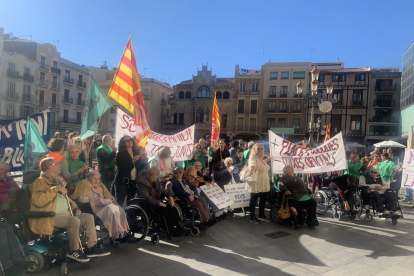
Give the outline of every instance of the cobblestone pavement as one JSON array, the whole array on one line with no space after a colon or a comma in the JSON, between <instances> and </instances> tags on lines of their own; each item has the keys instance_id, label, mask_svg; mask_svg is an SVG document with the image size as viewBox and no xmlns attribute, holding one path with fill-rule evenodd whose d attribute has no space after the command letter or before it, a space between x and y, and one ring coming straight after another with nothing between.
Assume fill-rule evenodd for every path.
<instances>
[{"instance_id":1,"label":"cobblestone pavement","mask_svg":"<svg viewBox=\"0 0 414 276\"><path fill-rule=\"evenodd\" d=\"M401 275L412 275L414 268L414 210L411 206L403 205L404 218L399 220L397 225L392 225L390 221L376 218L371 223L357 219L353 221L346 217L335 221L330 212L320 217L320 226L314 229L303 227L294 230L272 222L255 225L249 222L248 217L236 216L221 222L210 229L204 230L199 237L190 237L175 238L171 242L163 241L157 246L146 240L133 244L124 244L111 247L111 256L94 259L89 264L69 263L69 275L106 275L139 275L144 276L166 275L170 276L177 275L302 275L310 276L317 275L331 276L362 275L394 276ZM265 235L277 231L283 231L291 235L274 239ZM59 268L55 267L40 273L42 275L59 275Z\"/></svg>"}]
</instances>

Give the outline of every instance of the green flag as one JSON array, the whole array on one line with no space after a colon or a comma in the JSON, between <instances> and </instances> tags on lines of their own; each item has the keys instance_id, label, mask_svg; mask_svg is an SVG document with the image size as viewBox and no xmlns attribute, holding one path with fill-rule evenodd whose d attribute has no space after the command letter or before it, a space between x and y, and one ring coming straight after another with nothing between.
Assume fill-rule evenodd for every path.
<instances>
[{"instance_id":1,"label":"green flag","mask_svg":"<svg viewBox=\"0 0 414 276\"><path fill-rule=\"evenodd\" d=\"M112 104L108 101L105 105L106 97L102 91L99 86L91 76L91 78L85 108L80 137L84 140L94 135L100 116L110 108L112 107Z\"/></svg>"},{"instance_id":2,"label":"green flag","mask_svg":"<svg viewBox=\"0 0 414 276\"><path fill-rule=\"evenodd\" d=\"M24 172L32 171L37 170L37 166L39 161L45 154L49 152L49 150L46 145L46 144L32 120L29 115L29 117L27 117L26 130L25 140L24 144L25 148L24 153Z\"/></svg>"}]
</instances>

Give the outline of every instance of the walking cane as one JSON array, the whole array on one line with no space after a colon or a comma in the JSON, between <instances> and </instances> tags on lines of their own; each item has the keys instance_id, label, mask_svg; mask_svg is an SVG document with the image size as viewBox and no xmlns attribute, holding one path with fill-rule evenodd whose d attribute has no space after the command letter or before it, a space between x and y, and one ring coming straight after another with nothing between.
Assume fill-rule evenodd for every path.
<instances>
[{"instance_id":1,"label":"walking cane","mask_svg":"<svg viewBox=\"0 0 414 276\"><path fill-rule=\"evenodd\" d=\"M67 205L68 204L71 216L73 216L73 213L72 208L70 204L69 199L66 193L65 196L65 197L67 201ZM78 235L78 239L81 251L83 252L81 253L84 253L83 246L82 248L82 243L79 236Z\"/></svg>"}]
</instances>

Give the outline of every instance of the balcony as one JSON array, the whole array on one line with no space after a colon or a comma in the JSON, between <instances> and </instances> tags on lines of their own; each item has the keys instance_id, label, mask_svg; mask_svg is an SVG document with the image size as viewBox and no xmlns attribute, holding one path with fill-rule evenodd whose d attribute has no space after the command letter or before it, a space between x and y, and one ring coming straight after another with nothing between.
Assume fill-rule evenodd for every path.
<instances>
[{"instance_id":1,"label":"balcony","mask_svg":"<svg viewBox=\"0 0 414 276\"><path fill-rule=\"evenodd\" d=\"M372 116L374 117L370 120L368 121L375 123L399 123L399 120L397 118L389 116Z\"/></svg>"},{"instance_id":2,"label":"balcony","mask_svg":"<svg viewBox=\"0 0 414 276\"><path fill-rule=\"evenodd\" d=\"M42 108L48 108L49 107L49 103L42 101L38 101L37 103L37 107Z\"/></svg>"},{"instance_id":3,"label":"balcony","mask_svg":"<svg viewBox=\"0 0 414 276\"><path fill-rule=\"evenodd\" d=\"M73 98L68 97L64 97L63 99L63 103L72 104L73 104Z\"/></svg>"},{"instance_id":4,"label":"balcony","mask_svg":"<svg viewBox=\"0 0 414 276\"><path fill-rule=\"evenodd\" d=\"M34 82L34 76L29 74L25 74L27 73L23 74L23 80L27 81L28 82Z\"/></svg>"},{"instance_id":5,"label":"balcony","mask_svg":"<svg viewBox=\"0 0 414 276\"><path fill-rule=\"evenodd\" d=\"M286 93L281 93L280 96L280 98L287 98L288 96L288 94Z\"/></svg>"},{"instance_id":6,"label":"balcony","mask_svg":"<svg viewBox=\"0 0 414 276\"><path fill-rule=\"evenodd\" d=\"M56 82L52 82L51 89L58 90L60 90L60 84Z\"/></svg>"},{"instance_id":7,"label":"balcony","mask_svg":"<svg viewBox=\"0 0 414 276\"><path fill-rule=\"evenodd\" d=\"M56 67L51 67L51 72L55 74L61 75L61 69L60 69Z\"/></svg>"},{"instance_id":8,"label":"balcony","mask_svg":"<svg viewBox=\"0 0 414 276\"><path fill-rule=\"evenodd\" d=\"M352 105L355 106L363 106L363 102L358 100L352 100Z\"/></svg>"},{"instance_id":9,"label":"balcony","mask_svg":"<svg viewBox=\"0 0 414 276\"><path fill-rule=\"evenodd\" d=\"M394 108L395 106L395 100L380 100L376 99L378 100L374 100L374 108Z\"/></svg>"},{"instance_id":10,"label":"balcony","mask_svg":"<svg viewBox=\"0 0 414 276\"><path fill-rule=\"evenodd\" d=\"M393 92L397 91L397 87L396 84L394 84L390 86L380 85L376 85L375 88L375 92Z\"/></svg>"},{"instance_id":11,"label":"balcony","mask_svg":"<svg viewBox=\"0 0 414 276\"><path fill-rule=\"evenodd\" d=\"M77 100L76 103L76 105L81 106L85 106L85 101L83 100Z\"/></svg>"},{"instance_id":12,"label":"balcony","mask_svg":"<svg viewBox=\"0 0 414 276\"><path fill-rule=\"evenodd\" d=\"M50 106L51 108L52 109L57 110L61 109L59 107L59 104L53 103L52 102Z\"/></svg>"},{"instance_id":13,"label":"balcony","mask_svg":"<svg viewBox=\"0 0 414 276\"><path fill-rule=\"evenodd\" d=\"M23 92L22 96L21 101L22 99L22 102L34 103L34 96L29 94L24 94Z\"/></svg>"},{"instance_id":14,"label":"balcony","mask_svg":"<svg viewBox=\"0 0 414 276\"><path fill-rule=\"evenodd\" d=\"M46 71L49 71L49 65L45 64L40 64L39 69Z\"/></svg>"},{"instance_id":15,"label":"balcony","mask_svg":"<svg viewBox=\"0 0 414 276\"><path fill-rule=\"evenodd\" d=\"M210 130L210 132L212 128L211 124L197 123L195 125L196 130Z\"/></svg>"},{"instance_id":16,"label":"balcony","mask_svg":"<svg viewBox=\"0 0 414 276\"><path fill-rule=\"evenodd\" d=\"M279 108L278 113L288 113L288 112L287 108Z\"/></svg>"},{"instance_id":17,"label":"balcony","mask_svg":"<svg viewBox=\"0 0 414 276\"><path fill-rule=\"evenodd\" d=\"M275 113L276 112L276 108L274 107L268 107L267 109L267 113Z\"/></svg>"},{"instance_id":18,"label":"balcony","mask_svg":"<svg viewBox=\"0 0 414 276\"><path fill-rule=\"evenodd\" d=\"M292 113L300 114L303 113L302 110L298 109L293 109Z\"/></svg>"},{"instance_id":19,"label":"balcony","mask_svg":"<svg viewBox=\"0 0 414 276\"><path fill-rule=\"evenodd\" d=\"M18 93L16 91L6 90L6 97L8 100L12 100L17 101L18 99Z\"/></svg>"},{"instance_id":20,"label":"balcony","mask_svg":"<svg viewBox=\"0 0 414 276\"><path fill-rule=\"evenodd\" d=\"M304 128L300 128L294 127L294 134L298 134L303 135L305 133L305 129Z\"/></svg>"},{"instance_id":21,"label":"balcony","mask_svg":"<svg viewBox=\"0 0 414 276\"><path fill-rule=\"evenodd\" d=\"M19 72L11 69L7 69L7 76L13 78L19 78L20 76Z\"/></svg>"},{"instance_id":22,"label":"balcony","mask_svg":"<svg viewBox=\"0 0 414 276\"><path fill-rule=\"evenodd\" d=\"M254 90L252 90L250 94L253 95L259 95L260 94L260 90L258 89Z\"/></svg>"},{"instance_id":23,"label":"balcony","mask_svg":"<svg viewBox=\"0 0 414 276\"><path fill-rule=\"evenodd\" d=\"M82 124L82 120L78 120L75 118L67 118L63 117L63 119L61 116L60 120L61 118L61 123L66 124L71 124L80 125Z\"/></svg>"},{"instance_id":24,"label":"balcony","mask_svg":"<svg viewBox=\"0 0 414 276\"><path fill-rule=\"evenodd\" d=\"M342 99L332 99L331 101L333 106L342 106L343 104L343 103Z\"/></svg>"},{"instance_id":25,"label":"balcony","mask_svg":"<svg viewBox=\"0 0 414 276\"><path fill-rule=\"evenodd\" d=\"M82 88L86 88L86 82L80 81L82 80L78 80L77 85L78 87Z\"/></svg>"},{"instance_id":26,"label":"balcony","mask_svg":"<svg viewBox=\"0 0 414 276\"><path fill-rule=\"evenodd\" d=\"M268 97L271 98L276 98L276 93L270 92L269 93Z\"/></svg>"},{"instance_id":27,"label":"balcony","mask_svg":"<svg viewBox=\"0 0 414 276\"><path fill-rule=\"evenodd\" d=\"M164 106L168 103L167 102L165 99L161 99L161 105Z\"/></svg>"},{"instance_id":28,"label":"balcony","mask_svg":"<svg viewBox=\"0 0 414 276\"><path fill-rule=\"evenodd\" d=\"M299 98L301 96L297 93L294 93L294 98Z\"/></svg>"},{"instance_id":29,"label":"balcony","mask_svg":"<svg viewBox=\"0 0 414 276\"><path fill-rule=\"evenodd\" d=\"M43 87L48 88L48 81L44 79L40 78L39 80L38 78L38 86L39 86Z\"/></svg>"},{"instance_id":30,"label":"balcony","mask_svg":"<svg viewBox=\"0 0 414 276\"><path fill-rule=\"evenodd\" d=\"M74 79L69 77L65 77L63 81L64 83L72 85L74 84Z\"/></svg>"}]
</instances>

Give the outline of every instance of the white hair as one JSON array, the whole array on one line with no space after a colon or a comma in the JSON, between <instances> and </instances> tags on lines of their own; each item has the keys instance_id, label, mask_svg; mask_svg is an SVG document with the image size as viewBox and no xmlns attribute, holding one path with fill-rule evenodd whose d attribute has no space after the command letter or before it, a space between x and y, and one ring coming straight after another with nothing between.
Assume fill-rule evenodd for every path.
<instances>
[{"instance_id":1,"label":"white hair","mask_svg":"<svg viewBox=\"0 0 414 276\"><path fill-rule=\"evenodd\" d=\"M87 175L87 177L88 179L94 176L99 175L101 178L101 174L97 171L91 170L93 171L90 171Z\"/></svg>"},{"instance_id":2,"label":"white hair","mask_svg":"<svg viewBox=\"0 0 414 276\"><path fill-rule=\"evenodd\" d=\"M286 174L287 170L291 167L293 166L291 165L286 165L283 169L283 173Z\"/></svg>"},{"instance_id":3,"label":"white hair","mask_svg":"<svg viewBox=\"0 0 414 276\"><path fill-rule=\"evenodd\" d=\"M228 158L225 158L224 163L226 164L231 161L232 163L233 161L234 160L230 157L226 157Z\"/></svg>"}]
</instances>

